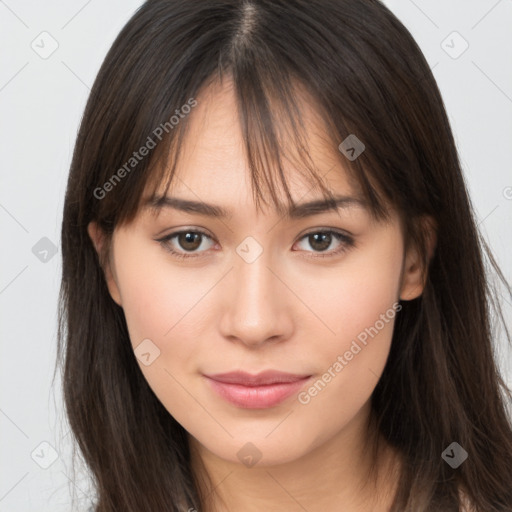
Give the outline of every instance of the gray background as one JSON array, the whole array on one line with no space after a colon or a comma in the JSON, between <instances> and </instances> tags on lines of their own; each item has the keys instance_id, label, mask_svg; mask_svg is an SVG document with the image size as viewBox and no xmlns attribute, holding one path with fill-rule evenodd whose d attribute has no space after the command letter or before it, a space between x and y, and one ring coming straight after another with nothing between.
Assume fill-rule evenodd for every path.
<instances>
[{"instance_id":1,"label":"gray background","mask_svg":"<svg viewBox=\"0 0 512 512\"><path fill-rule=\"evenodd\" d=\"M87 476L71 474L68 428L63 413L59 379L52 385L56 340L56 308L61 266L59 244L61 215L66 181L76 133L89 91L103 58L117 34L141 2L137 1L70 1L56 0L44 2L0 1L0 33L2 62L0 67L1 153L0 223L2 231L0 290L1 333L0 386L0 512L22 511L57 512L70 510L70 493L74 492L87 510L89 489ZM387 4L412 33L423 50L441 89L454 132L479 224L508 280L512 281L512 172L512 0L442 0L387 0ZM512 386L512 355L500 334L497 350L508 385ZM511 317L511 297L502 297L509 324ZM44 55L54 44L59 46L51 55Z\"/></svg>"}]
</instances>

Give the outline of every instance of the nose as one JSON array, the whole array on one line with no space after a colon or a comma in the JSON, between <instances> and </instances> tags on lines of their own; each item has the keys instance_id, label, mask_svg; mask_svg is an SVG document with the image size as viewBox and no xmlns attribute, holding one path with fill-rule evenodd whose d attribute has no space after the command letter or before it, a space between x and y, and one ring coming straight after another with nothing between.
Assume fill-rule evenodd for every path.
<instances>
[{"instance_id":1,"label":"nose","mask_svg":"<svg viewBox=\"0 0 512 512\"><path fill-rule=\"evenodd\" d=\"M225 299L222 303L222 307L220 327L222 335L227 339L242 343L251 348L256 348L268 342L278 342L289 338L293 330L293 322L291 308L293 294L286 287L286 280L277 269L271 267L270 262L265 251L255 262L247 263L243 259L235 260L233 269L229 274L229 279L223 292Z\"/></svg>"}]
</instances>

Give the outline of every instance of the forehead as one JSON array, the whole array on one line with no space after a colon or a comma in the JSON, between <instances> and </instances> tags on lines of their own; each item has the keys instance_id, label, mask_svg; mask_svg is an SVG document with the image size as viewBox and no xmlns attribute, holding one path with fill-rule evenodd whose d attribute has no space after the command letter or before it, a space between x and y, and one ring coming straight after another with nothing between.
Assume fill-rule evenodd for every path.
<instances>
[{"instance_id":1,"label":"forehead","mask_svg":"<svg viewBox=\"0 0 512 512\"><path fill-rule=\"evenodd\" d=\"M187 120L187 128L179 155L178 163L167 194L192 200L230 205L235 209L246 207L252 201L253 183L246 153L246 146L240 121L238 105L232 81L226 78L222 83L216 82L209 85L196 97L197 105ZM346 170L336 144L331 138L319 113L308 95L297 89L297 101L300 111L300 132L306 142L309 166L332 193L337 196L349 196L362 199L359 185ZM281 114L277 106L272 112L272 125L262 119L258 119L261 129L249 135L255 138L274 138L278 141L285 181L294 202L303 202L322 197L319 187L304 169L305 159L297 147L290 122L285 114ZM287 203L286 194L282 186L275 163L263 159L278 195L283 206ZM158 198L164 195L166 179L155 193ZM269 134L272 126L274 137Z\"/></svg>"}]
</instances>

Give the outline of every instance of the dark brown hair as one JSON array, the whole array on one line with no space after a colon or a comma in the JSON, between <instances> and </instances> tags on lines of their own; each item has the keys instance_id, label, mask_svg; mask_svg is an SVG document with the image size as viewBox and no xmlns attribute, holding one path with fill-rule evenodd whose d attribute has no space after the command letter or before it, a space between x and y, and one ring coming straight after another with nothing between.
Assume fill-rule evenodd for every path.
<instances>
[{"instance_id":1,"label":"dark brown hair","mask_svg":"<svg viewBox=\"0 0 512 512\"><path fill-rule=\"evenodd\" d=\"M131 347L123 310L110 298L101 263L88 235L86 226L95 220L106 234L107 244L116 227L136 217L145 188L171 182L182 141L187 131L187 116L180 116L178 124L169 119L214 81L232 78L256 201L265 200L268 191L277 209L276 177L291 200L282 169L284 141L289 134L304 169L329 197L313 168L301 122L300 100L306 93L325 122L327 134L336 146L353 133L365 144L365 151L353 162L339 152L340 161L363 191L376 219L386 219L385 202L397 209L404 227L405 243L420 246L428 274L422 297L401 303L387 364L372 397L372 417L378 430L402 454L404 463L392 512L459 511L459 492L463 491L477 512L512 512L512 429L506 406L511 399L494 359L493 319L504 324L507 340L511 339L487 271L494 269L510 294L510 289L476 227L455 144L438 87L425 58L409 32L385 6L376 0L152 0L145 2L124 27L106 57L92 89L76 141L65 200L62 228L63 273L60 299L58 361L62 368L66 410L74 437L94 480L98 512L133 512L202 510L199 489L191 468L186 433L155 396L141 372ZM455 440L470 454L467 461L453 470L440 455ZM428 262L422 218L434 219L437 230L437 245L432 259ZM156 144L147 156L125 166L139 148L149 145L148 137ZM154 134L158 127L166 127L161 140ZM490 264L484 264L484 248Z\"/></svg>"}]
</instances>

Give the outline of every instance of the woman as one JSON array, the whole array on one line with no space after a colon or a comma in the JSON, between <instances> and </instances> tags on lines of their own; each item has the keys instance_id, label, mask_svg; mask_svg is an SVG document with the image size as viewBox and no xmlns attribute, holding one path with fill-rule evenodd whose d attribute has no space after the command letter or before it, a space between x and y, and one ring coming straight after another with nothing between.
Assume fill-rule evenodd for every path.
<instances>
[{"instance_id":1,"label":"woman","mask_svg":"<svg viewBox=\"0 0 512 512\"><path fill-rule=\"evenodd\" d=\"M59 358L63 365L66 407L72 430L95 480L98 511L186 511L319 510L416 512L469 510L491 512L512 511L512 430L506 407L511 397L493 359L489 306L496 303L485 272L482 247L442 99L429 67L411 35L386 7L376 0L300 1L147 1L122 30L105 59L91 93L77 139L65 202L62 231L63 269ZM494 268L509 288L487 249Z\"/></svg>"}]
</instances>

